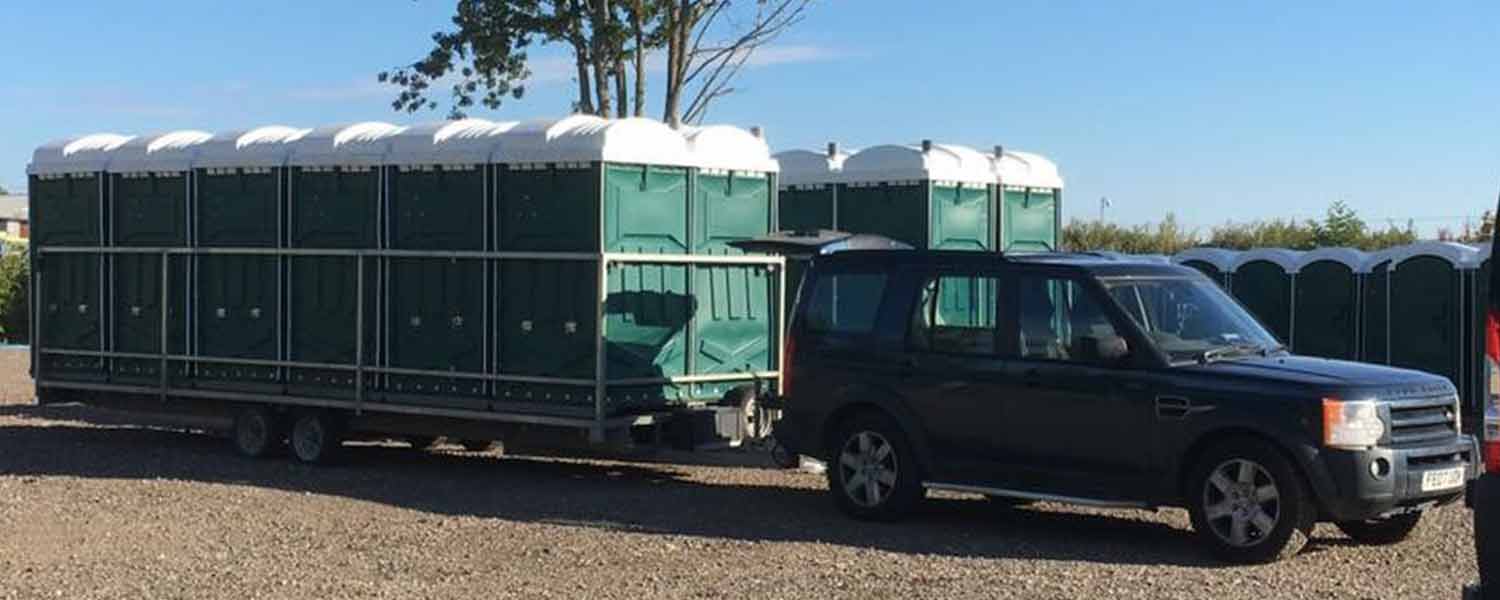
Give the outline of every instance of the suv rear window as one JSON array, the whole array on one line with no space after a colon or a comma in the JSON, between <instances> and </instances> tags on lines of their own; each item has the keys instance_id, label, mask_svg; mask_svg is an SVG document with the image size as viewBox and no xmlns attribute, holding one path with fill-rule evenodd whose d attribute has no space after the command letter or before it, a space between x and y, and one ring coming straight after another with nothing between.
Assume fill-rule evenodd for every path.
<instances>
[{"instance_id":1,"label":"suv rear window","mask_svg":"<svg viewBox=\"0 0 1500 600\"><path fill-rule=\"evenodd\" d=\"M887 275L878 273L837 273L820 276L816 281L806 315L806 329L811 332L854 334L871 333L874 329L878 311L885 290Z\"/></svg>"}]
</instances>

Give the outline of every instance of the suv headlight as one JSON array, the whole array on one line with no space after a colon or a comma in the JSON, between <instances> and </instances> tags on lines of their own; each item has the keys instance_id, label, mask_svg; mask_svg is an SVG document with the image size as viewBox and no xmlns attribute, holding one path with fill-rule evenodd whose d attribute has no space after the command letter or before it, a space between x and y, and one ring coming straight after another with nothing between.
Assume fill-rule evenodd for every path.
<instances>
[{"instance_id":1,"label":"suv headlight","mask_svg":"<svg viewBox=\"0 0 1500 600\"><path fill-rule=\"evenodd\" d=\"M1351 401L1344 401L1334 398L1323 398L1323 443L1326 447L1342 449L1362 449L1376 445L1385 433L1385 425L1380 417L1377 403L1373 400Z\"/></svg>"}]
</instances>

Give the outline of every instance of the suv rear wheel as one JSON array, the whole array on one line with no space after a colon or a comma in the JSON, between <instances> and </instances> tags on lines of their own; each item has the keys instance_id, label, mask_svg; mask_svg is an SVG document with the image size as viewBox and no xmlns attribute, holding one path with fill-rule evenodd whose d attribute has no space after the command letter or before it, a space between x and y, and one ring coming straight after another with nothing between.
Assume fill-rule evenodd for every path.
<instances>
[{"instance_id":1,"label":"suv rear wheel","mask_svg":"<svg viewBox=\"0 0 1500 600\"><path fill-rule=\"evenodd\" d=\"M1212 449L1200 459L1189 480L1187 494L1194 530L1209 549L1222 559L1234 563L1267 563L1294 556L1307 544L1316 514L1309 493L1296 469L1276 448L1260 440L1244 439L1228 442Z\"/></svg>"},{"instance_id":2,"label":"suv rear wheel","mask_svg":"<svg viewBox=\"0 0 1500 600\"><path fill-rule=\"evenodd\" d=\"M1420 523L1422 512L1416 512L1379 519L1337 522L1337 527L1356 542L1368 545L1388 545L1398 543L1408 538Z\"/></svg>"},{"instance_id":3,"label":"suv rear wheel","mask_svg":"<svg viewBox=\"0 0 1500 600\"><path fill-rule=\"evenodd\" d=\"M844 512L856 518L881 521L894 520L910 512L923 496L920 471L905 433L891 419L879 413L860 413L846 421L834 438L831 463L826 471L831 493L837 506Z\"/></svg>"}]
</instances>

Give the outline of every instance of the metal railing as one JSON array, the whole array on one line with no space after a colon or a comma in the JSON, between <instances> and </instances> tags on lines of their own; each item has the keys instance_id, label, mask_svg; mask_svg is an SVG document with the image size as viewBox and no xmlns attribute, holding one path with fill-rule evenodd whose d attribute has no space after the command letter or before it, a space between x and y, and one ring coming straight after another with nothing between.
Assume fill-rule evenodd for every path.
<instances>
[{"instance_id":1,"label":"metal railing","mask_svg":"<svg viewBox=\"0 0 1500 600\"><path fill-rule=\"evenodd\" d=\"M609 386L674 385L738 382L779 384L783 360L781 339L786 297L785 259L779 256L642 254L622 253L442 251L379 249L234 248L160 247L34 246L33 260L43 261L47 255L150 255L161 257L159 345L156 353L46 348L44 340L45 269L32 267L37 300L32 313L35 356L66 356L157 361L159 378L155 391L163 400L175 396L197 396L228 399L273 401L347 408L358 414L367 410L588 427L592 441L601 442L610 423L635 423L638 419L608 419L606 405ZM419 369L368 364L365 346L367 317L365 299L367 259L422 258L460 260L594 262L598 263L595 300L596 318L594 377L590 378L540 376L468 371ZM354 358L352 363L240 358L169 352L170 340L171 275L170 258L180 256L342 257L355 259L355 289L360 291L355 310ZM609 296L608 277L611 266L620 264L726 265L763 266L774 272L774 284L770 287L769 336L775 358L773 370L612 379L608 378L606 305ZM490 411L440 409L365 401L369 374L464 379L490 382L555 385L593 389L593 418L573 419ZM353 403L287 394L270 396L174 387L169 368L172 363L233 365L286 369L313 369L353 373ZM38 386L104 391L134 388L95 383L51 380L39 363L34 369ZM689 313L688 330L695 328L696 311Z\"/></svg>"}]
</instances>

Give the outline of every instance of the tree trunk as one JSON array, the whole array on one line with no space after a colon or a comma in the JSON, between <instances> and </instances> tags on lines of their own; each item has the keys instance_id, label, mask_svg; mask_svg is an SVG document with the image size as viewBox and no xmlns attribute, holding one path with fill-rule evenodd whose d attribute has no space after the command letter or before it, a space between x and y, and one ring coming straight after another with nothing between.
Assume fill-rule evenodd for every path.
<instances>
[{"instance_id":1,"label":"tree trunk","mask_svg":"<svg viewBox=\"0 0 1500 600\"><path fill-rule=\"evenodd\" d=\"M592 0L591 5L592 34L591 38L591 58L598 113L602 117L610 117L612 112L611 89L608 71L608 31L609 27L608 0Z\"/></svg>"},{"instance_id":2,"label":"tree trunk","mask_svg":"<svg viewBox=\"0 0 1500 600\"><path fill-rule=\"evenodd\" d=\"M568 32L567 38L573 47L574 51L579 97L576 108L577 112L581 114L596 114L592 97L589 68L592 54L592 49L582 30L582 7L578 4L579 0L569 0L568 5L572 17L568 22Z\"/></svg>"},{"instance_id":3,"label":"tree trunk","mask_svg":"<svg viewBox=\"0 0 1500 600\"><path fill-rule=\"evenodd\" d=\"M579 96L576 105L577 112L584 114L595 114L593 105L589 71L585 54L582 50L575 48L578 89Z\"/></svg>"},{"instance_id":4,"label":"tree trunk","mask_svg":"<svg viewBox=\"0 0 1500 600\"><path fill-rule=\"evenodd\" d=\"M613 66L617 102L616 111L617 118L625 118L630 116L630 99L627 91L628 89L627 75L625 68L623 57L621 56L615 58L614 68Z\"/></svg>"},{"instance_id":5,"label":"tree trunk","mask_svg":"<svg viewBox=\"0 0 1500 600\"><path fill-rule=\"evenodd\" d=\"M635 44L633 61L634 65L634 106L633 115L637 117L644 116L644 108L646 101L645 57L645 37L643 15L645 9L643 0L633 0L632 28L634 32Z\"/></svg>"},{"instance_id":6,"label":"tree trunk","mask_svg":"<svg viewBox=\"0 0 1500 600\"><path fill-rule=\"evenodd\" d=\"M690 0L683 0L669 4L666 29L668 50L668 61L666 77L666 91L662 120L675 129L681 126L679 111L681 92L681 80L680 75L683 71L682 65L686 60L684 38L682 32L689 7Z\"/></svg>"}]
</instances>

